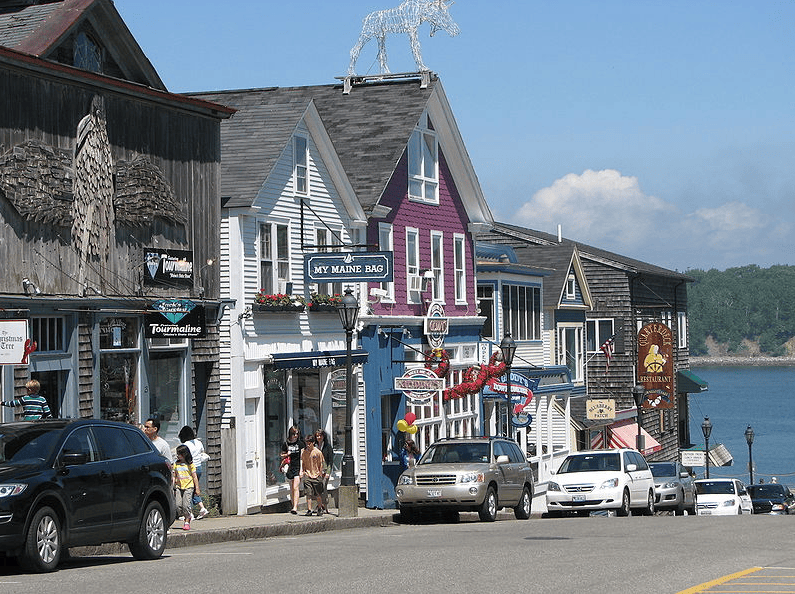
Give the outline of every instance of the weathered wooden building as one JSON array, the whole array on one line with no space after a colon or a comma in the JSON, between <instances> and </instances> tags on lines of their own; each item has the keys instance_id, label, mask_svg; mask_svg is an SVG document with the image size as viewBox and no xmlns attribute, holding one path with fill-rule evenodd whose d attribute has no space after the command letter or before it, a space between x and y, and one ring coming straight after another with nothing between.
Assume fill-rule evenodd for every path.
<instances>
[{"instance_id":1,"label":"weathered wooden building","mask_svg":"<svg viewBox=\"0 0 795 594\"><path fill-rule=\"evenodd\" d=\"M155 415L162 420L161 434L175 447L181 426L194 425L206 439L211 455L209 492L219 491L218 316L220 307L218 273L220 202L220 122L234 111L228 108L168 92L109 0L66 0L58 2L0 1L0 219L0 259L4 264L0 282L0 334L24 341L24 358L3 360L1 391L3 401L23 394L26 379L37 378L54 414L65 417L99 417L136 423ZM13 408L2 411L5 422L14 418Z\"/></svg>"}]
</instances>

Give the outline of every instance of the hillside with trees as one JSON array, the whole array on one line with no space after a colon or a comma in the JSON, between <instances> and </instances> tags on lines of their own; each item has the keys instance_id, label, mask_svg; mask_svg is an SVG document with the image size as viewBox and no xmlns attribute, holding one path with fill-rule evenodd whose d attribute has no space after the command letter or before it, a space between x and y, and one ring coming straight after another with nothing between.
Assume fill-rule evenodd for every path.
<instances>
[{"instance_id":1,"label":"hillside with trees","mask_svg":"<svg viewBox=\"0 0 795 594\"><path fill-rule=\"evenodd\" d=\"M724 347L727 353L741 356L748 353L748 343L756 343L761 354L776 357L795 354L788 352L795 340L795 266L778 265L767 268L751 265L724 270L688 270L687 274L696 280L688 286L688 310L690 351L693 356L708 355L707 345L708 337Z\"/></svg>"}]
</instances>

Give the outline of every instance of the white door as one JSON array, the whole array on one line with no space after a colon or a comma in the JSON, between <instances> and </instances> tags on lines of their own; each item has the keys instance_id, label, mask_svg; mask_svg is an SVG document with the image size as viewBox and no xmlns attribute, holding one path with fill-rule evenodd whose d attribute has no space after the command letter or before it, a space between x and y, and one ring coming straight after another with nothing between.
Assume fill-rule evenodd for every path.
<instances>
[{"instance_id":1,"label":"white door","mask_svg":"<svg viewBox=\"0 0 795 594\"><path fill-rule=\"evenodd\" d=\"M245 471L247 502L247 507L258 506L262 503L261 494L260 449L260 441L258 416L259 398L245 399L245 417L244 421L245 441Z\"/></svg>"}]
</instances>

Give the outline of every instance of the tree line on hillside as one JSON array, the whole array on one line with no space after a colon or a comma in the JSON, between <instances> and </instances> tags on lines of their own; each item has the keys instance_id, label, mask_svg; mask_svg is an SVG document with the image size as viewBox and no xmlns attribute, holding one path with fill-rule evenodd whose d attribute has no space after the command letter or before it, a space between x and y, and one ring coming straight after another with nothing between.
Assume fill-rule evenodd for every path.
<instances>
[{"instance_id":1,"label":"tree line on hillside","mask_svg":"<svg viewBox=\"0 0 795 594\"><path fill-rule=\"evenodd\" d=\"M688 270L687 274L696 280L688 286L689 341L691 355L707 355L706 339L709 335L716 341L727 346L730 353L742 354L742 339L758 341L761 352L771 356L786 355L785 343L795 335L795 266L779 265L761 269L756 264L724 270Z\"/></svg>"}]
</instances>

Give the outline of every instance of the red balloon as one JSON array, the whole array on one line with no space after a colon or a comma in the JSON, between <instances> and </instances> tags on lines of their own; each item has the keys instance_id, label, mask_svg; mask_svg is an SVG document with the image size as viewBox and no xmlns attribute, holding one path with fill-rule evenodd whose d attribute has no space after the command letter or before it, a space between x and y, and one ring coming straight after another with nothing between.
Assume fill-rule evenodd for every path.
<instances>
[{"instance_id":1,"label":"red balloon","mask_svg":"<svg viewBox=\"0 0 795 594\"><path fill-rule=\"evenodd\" d=\"M404 418L408 424L408 425L412 425L416 419L416 415L412 412L407 412Z\"/></svg>"}]
</instances>

